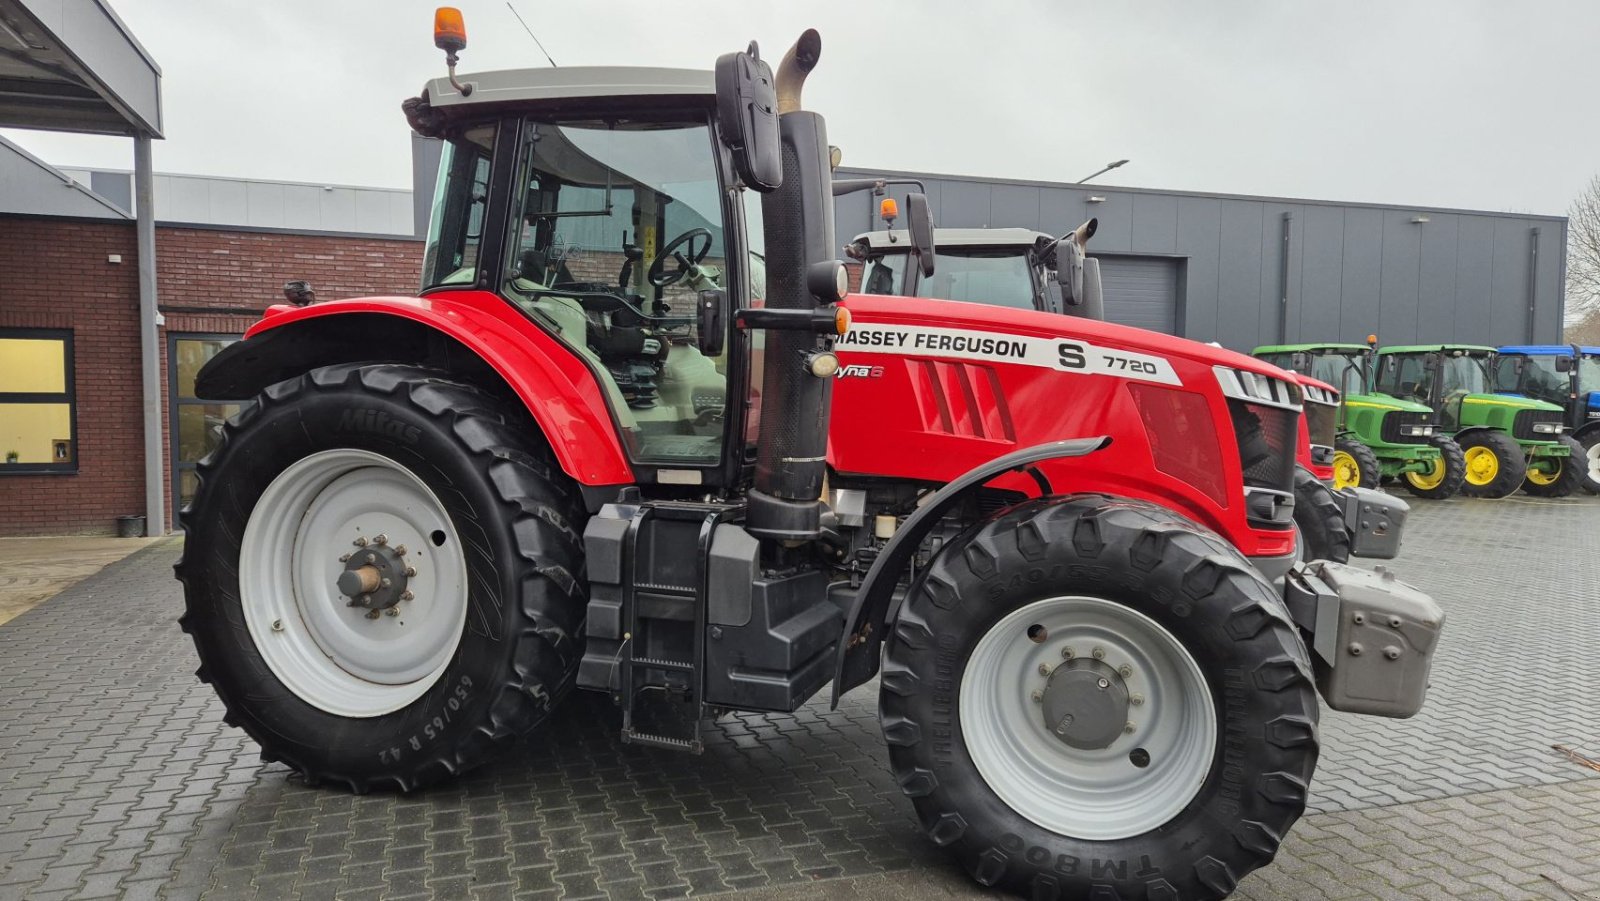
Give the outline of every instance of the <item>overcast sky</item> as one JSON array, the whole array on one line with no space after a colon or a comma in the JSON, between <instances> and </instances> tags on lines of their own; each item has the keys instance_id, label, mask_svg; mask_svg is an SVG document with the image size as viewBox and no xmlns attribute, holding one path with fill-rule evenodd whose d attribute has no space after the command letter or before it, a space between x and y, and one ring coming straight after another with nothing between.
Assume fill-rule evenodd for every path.
<instances>
[{"instance_id":1,"label":"overcast sky","mask_svg":"<svg viewBox=\"0 0 1600 901\"><path fill-rule=\"evenodd\" d=\"M831 2L513 0L560 65L619 64L708 68L716 56L755 38L774 61L804 26L822 30L823 60L806 91L807 106L823 112L848 166L1060 181L1075 181L1115 158L1133 161L1102 179L1106 184L1560 214L1600 165L1600 1L1522 3L1475 0L1296 2L1285 0L1106 0ZM409 139L398 104L445 68L431 41L431 3L391 0L112 0L113 6L163 69L166 140L155 145L157 171L394 187L410 187ZM547 64L502 0L462 0L469 36L464 71ZM56 165L132 168L130 141L9 131L6 135Z\"/></svg>"}]
</instances>

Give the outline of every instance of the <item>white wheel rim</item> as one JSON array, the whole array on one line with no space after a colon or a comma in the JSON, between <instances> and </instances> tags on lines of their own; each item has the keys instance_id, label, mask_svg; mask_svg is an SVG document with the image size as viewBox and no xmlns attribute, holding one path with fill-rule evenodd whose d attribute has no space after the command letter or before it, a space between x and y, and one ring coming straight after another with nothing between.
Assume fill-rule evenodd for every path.
<instances>
[{"instance_id":1,"label":"white wheel rim","mask_svg":"<svg viewBox=\"0 0 1600 901\"><path fill-rule=\"evenodd\" d=\"M1594 444L1589 446L1586 453L1588 465L1588 475L1590 480L1596 482L1600 482L1600 440Z\"/></svg>"},{"instance_id":2,"label":"white wheel rim","mask_svg":"<svg viewBox=\"0 0 1600 901\"><path fill-rule=\"evenodd\" d=\"M1197 663L1179 641L1155 621L1123 605L1094 597L1066 596L1033 602L1004 617L979 640L965 667L959 697L962 738L985 784L1019 815L1054 833L1085 840L1114 840L1142 834L1171 821L1195 798L1211 770L1217 739L1216 715L1209 686ZM1127 709L1135 731L1122 734L1104 748L1086 750L1070 746L1050 733L1035 694L1047 684L1039 669L1061 666L1068 646L1077 658L1104 650L1103 663L1115 669L1128 665L1127 690L1144 701ZM1148 753L1148 766L1137 767L1129 756L1137 748ZM1042 626L1048 635L1040 642L1029 636L1031 626Z\"/></svg>"},{"instance_id":3,"label":"white wheel rim","mask_svg":"<svg viewBox=\"0 0 1600 901\"><path fill-rule=\"evenodd\" d=\"M436 682L454 657L466 622L466 561L456 530L434 493L413 473L389 458L365 450L337 449L313 453L285 469L265 490L251 513L240 549L240 589L245 621L253 642L273 674L300 699L328 713L349 717L373 717L399 710L419 698ZM405 547L404 562L416 570L406 583L413 597L394 606L395 614L368 618L366 609L350 606L335 584L347 565L340 556L362 551L356 540L374 541L381 534L390 548Z\"/></svg>"}]
</instances>

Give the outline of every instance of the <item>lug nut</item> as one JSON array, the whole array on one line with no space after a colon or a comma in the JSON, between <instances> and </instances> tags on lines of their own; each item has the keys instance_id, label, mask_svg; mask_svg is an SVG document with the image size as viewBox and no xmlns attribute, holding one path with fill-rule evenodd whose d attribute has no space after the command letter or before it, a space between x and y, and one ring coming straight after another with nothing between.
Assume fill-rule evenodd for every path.
<instances>
[{"instance_id":1,"label":"lug nut","mask_svg":"<svg viewBox=\"0 0 1600 901\"><path fill-rule=\"evenodd\" d=\"M402 593L400 597L401 601L410 601L414 599L414 593L408 590Z\"/></svg>"},{"instance_id":2,"label":"lug nut","mask_svg":"<svg viewBox=\"0 0 1600 901\"><path fill-rule=\"evenodd\" d=\"M404 545L396 545L394 549L396 553L400 556L406 556L407 551Z\"/></svg>"},{"instance_id":3,"label":"lug nut","mask_svg":"<svg viewBox=\"0 0 1600 901\"><path fill-rule=\"evenodd\" d=\"M1102 660L1105 658L1106 654L1105 650L1099 647L1095 647L1092 652L1093 659Z\"/></svg>"},{"instance_id":4,"label":"lug nut","mask_svg":"<svg viewBox=\"0 0 1600 901\"><path fill-rule=\"evenodd\" d=\"M388 541L387 534L381 533L374 538L374 543L378 545L386 545Z\"/></svg>"},{"instance_id":5,"label":"lug nut","mask_svg":"<svg viewBox=\"0 0 1600 901\"><path fill-rule=\"evenodd\" d=\"M282 620L274 620L272 624L272 630L276 632L281 632L284 628Z\"/></svg>"},{"instance_id":6,"label":"lug nut","mask_svg":"<svg viewBox=\"0 0 1600 901\"><path fill-rule=\"evenodd\" d=\"M1136 726L1132 721L1126 723L1123 730L1125 734L1133 734L1136 730Z\"/></svg>"},{"instance_id":7,"label":"lug nut","mask_svg":"<svg viewBox=\"0 0 1600 901\"><path fill-rule=\"evenodd\" d=\"M1043 692L1036 690L1031 693L1031 700L1035 703L1042 703L1043 697Z\"/></svg>"},{"instance_id":8,"label":"lug nut","mask_svg":"<svg viewBox=\"0 0 1600 901\"><path fill-rule=\"evenodd\" d=\"M375 609L367 611L366 618L371 619L376 619L380 616L380 612Z\"/></svg>"},{"instance_id":9,"label":"lug nut","mask_svg":"<svg viewBox=\"0 0 1600 901\"><path fill-rule=\"evenodd\" d=\"M390 587L392 583L391 579L387 578L382 578L380 582L380 586L385 588Z\"/></svg>"},{"instance_id":10,"label":"lug nut","mask_svg":"<svg viewBox=\"0 0 1600 901\"><path fill-rule=\"evenodd\" d=\"M351 554L347 553L339 557L339 562L343 563L349 561L351 557Z\"/></svg>"},{"instance_id":11,"label":"lug nut","mask_svg":"<svg viewBox=\"0 0 1600 901\"><path fill-rule=\"evenodd\" d=\"M1145 700L1143 694L1133 694L1130 698L1130 703L1134 706L1142 706Z\"/></svg>"},{"instance_id":12,"label":"lug nut","mask_svg":"<svg viewBox=\"0 0 1600 901\"><path fill-rule=\"evenodd\" d=\"M405 576L410 577L415 577L417 573L416 569L413 567L407 567L404 572Z\"/></svg>"},{"instance_id":13,"label":"lug nut","mask_svg":"<svg viewBox=\"0 0 1600 901\"><path fill-rule=\"evenodd\" d=\"M385 615L393 617L398 615L398 611L394 608L389 608L385 611Z\"/></svg>"},{"instance_id":14,"label":"lug nut","mask_svg":"<svg viewBox=\"0 0 1600 901\"><path fill-rule=\"evenodd\" d=\"M353 542L356 547L363 547L367 546L368 542L365 537L359 537Z\"/></svg>"},{"instance_id":15,"label":"lug nut","mask_svg":"<svg viewBox=\"0 0 1600 901\"><path fill-rule=\"evenodd\" d=\"M1100 678L1097 682L1097 687L1101 690L1106 690L1111 686L1108 680L1104 678Z\"/></svg>"},{"instance_id":16,"label":"lug nut","mask_svg":"<svg viewBox=\"0 0 1600 901\"><path fill-rule=\"evenodd\" d=\"M1041 663L1038 668L1038 671L1041 676L1048 676L1050 673L1050 668L1045 664Z\"/></svg>"},{"instance_id":17,"label":"lug nut","mask_svg":"<svg viewBox=\"0 0 1600 901\"><path fill-rule=\"evenodd\" d=\"M1131 666L1125 664L1118 668L1118 672L1124 679L1131 678L1133 671Z\"/></svg>"},{"instance_id":18,"label":"lug nut","mask_svg":"<svg viewBox=\"0 0 1600 901\"><path fill-rule=\"evenodd\" d=\"M1075 649L1070 646L1062 648L1061 655L1062 657L1069 660L1074 658L1076 655Z\"/></svg>"}]
</instances>

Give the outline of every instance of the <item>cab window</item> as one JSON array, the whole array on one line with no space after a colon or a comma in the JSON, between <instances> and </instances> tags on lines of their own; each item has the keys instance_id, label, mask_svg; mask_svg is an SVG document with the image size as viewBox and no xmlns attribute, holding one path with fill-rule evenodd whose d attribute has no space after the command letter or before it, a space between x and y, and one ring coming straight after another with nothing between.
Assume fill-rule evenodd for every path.
<instances>
[{"instance_id":1,"label":"cab window","mask_svg":"<svg viewBox=\"0 0 1600 901\"><path fill-rule=\"evenodd\" d=\"M501 293L586 360L595 371L634 459L666 466L705 466L720 463L727 401L725 353L709 357L698 348L696 303L700 289L721 288L727 268L722 199L708 123L702 119L618 119L595 122L531 120L524 123L515 179L511 234L500 279Z\"/></svg>"},{"instance_id":2,"label":"cab window","mask_svg":"<svg viewBox=\"0 0 1600 901\"><path fill-rule=\"evenodd\" d=\"M482 243L491 165L497 126L488 123L468 129L460 137L449 140L443 148L423 265L423 287L470 285L476 281L476 268Z\"/></svg>"}]
</instances>

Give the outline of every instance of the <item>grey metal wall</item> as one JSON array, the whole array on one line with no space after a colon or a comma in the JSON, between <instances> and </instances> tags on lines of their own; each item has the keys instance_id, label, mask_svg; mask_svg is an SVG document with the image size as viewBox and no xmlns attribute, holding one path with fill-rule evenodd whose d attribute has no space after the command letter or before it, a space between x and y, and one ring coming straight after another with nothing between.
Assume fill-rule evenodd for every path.
<instances>
[{"instance_id":1,"label":"grey metal wall","mask_svg":"<svg viewBox=\"0 0 1600 901\"><path fill-rule=\"evenodd\" d=\"M1100 227L1090 246L1091 253L1166 257L1179 260L1177 334L1241 349L1278 341L1359 341L1376 332L1383 343L1448 342L1496 344L1560 340L1567 219L1513 214L1218 195L841 169L840 177L911 176L924 181L937 225L955 227L1028 227L1061 234L1093 215ZM837 232L841 241L875 226L876 201L863 192L836 199ZM896 185L891 192L903 201L907 189Z\"/></svg>"}]
</instances>

